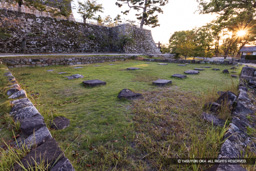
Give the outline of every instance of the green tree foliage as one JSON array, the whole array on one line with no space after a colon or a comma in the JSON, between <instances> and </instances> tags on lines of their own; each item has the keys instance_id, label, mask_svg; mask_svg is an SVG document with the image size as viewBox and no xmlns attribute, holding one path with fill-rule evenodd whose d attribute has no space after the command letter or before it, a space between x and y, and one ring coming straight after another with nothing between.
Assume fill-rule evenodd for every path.
<instances>
[{"instance_id":1,"label":"green tree foliage","mask_svg":"<svg viewBox=\"0 0 256 171\"><path fill-rule=\"evenodd\" d=\"M163 13L163 9L162 11L161 7L167 4L168 2L168 0L117 0L116 5L120 7L122 7L124 4L128 6L129 8L128 10L122 11L123 14L127 15L130 11L132 9L137 11L137 15L136 13L137 18L140 22L140 28L143 28L143 25L147 25L154 28L155 27L160 26L158 22L158 15L155 13Z\"/></svg>"},{"instance_id":2,"label":"green tree foliage","mask_svg":"<svg viewBox=\"0 0 256 171\"><path fill-rule=\"evenodd\" d=\"M224 58L229 54L234 54L234 51L240 52L238 51L246 44L251 42L255 42L256 32L255 27L256 29L256 23L255 19L256 15L256 1L254 0L212 0L208 1L204 0L198 0L201 13L205 14L212 13L218 14L218 17L216 21L214 21L214 25L213 29L215 32L215 37L218 39L219 34L224 31L228 31L232 33L231 35L223 40L222 48L221 48L224 52ZM244 30L248 33L244 36L238 36L237 34L240 30Z\"/></svg>"},{"instance_id":3,"label":"green tree foliage","mask_svg":"<svg viewBox=\"0 0 256 171\"><path fill-rule=\"evenodd\" d=\"M78 13L82 16L84 24L85 22L86 24L86 20L89 19L96 19L97 21L97 18L95 18L95 14L98 12L103 12L103 9L102 4L97 4L96 0L89 0L81 2L79 1L78 3L79 5L78 9Z\"/></svg>"}]
</instances>

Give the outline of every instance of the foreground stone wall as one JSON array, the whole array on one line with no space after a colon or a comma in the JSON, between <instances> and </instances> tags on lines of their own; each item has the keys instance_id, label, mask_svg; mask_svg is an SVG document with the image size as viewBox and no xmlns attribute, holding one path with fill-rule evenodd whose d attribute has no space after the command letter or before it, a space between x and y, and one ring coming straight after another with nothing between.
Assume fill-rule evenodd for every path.
<instances>
[{"instance_id":1,"label":"foreground stone wall","mask_svg":"<svg viewBox=\"0 0 256 171\"><path fill-rule=\"evenodd\" d=\"M136 27L125 24L120 26L111 28L107 27L80 23L64 20L59 21L56 19L48 17L38 17L32 14L21 13L16 11L11 11L0 9L0 53L52 53L91 52L114 52L137 53L160 53L154 42L150 31L140 29Z\"/></svg>"},{"instance_id":2,"label":"foreground stone wall","mask_svg":"<svg viewBox=\"0 0 256 171\"><path fill-rule=\"evenodd\" d=\"M27 57L13 58L2 58L2 62L11 68L16 67L40 67L56 65L78 65L83 64L98 63L109 62L120 61L124 61L128 59L132 59L136 57L132 56L128 56L122 55L124 56L98 56L74 57L55 57L57 58L51 57L39 57L31 58Z\"/></svg>"},{"instance_id":3,"label":"foreground stone wall","mask_svg":"<svg viewBox=\"0 0 256 171\"><path fill-rule=\"evenodd\" d=\"M18 163L14 164L13 168L7 168L5 169L18 170L23 170L23 169L35 166L35 163L39 164L43 160L48 164L51 171L56 171L65 170L74 171L73 167L69 160L67 159L55 140L52 136L44 121L43 117L36 108L33 104L27 97L25 90L22 90L20 86L17 82L15 78L7 68L5 75L11 84L7 92L7 96L12 99L11 104L12 108L10 114L14 118L15 122L20 122L21 133L19 137L15 142L16 147L20 147L22 148L25 146L31 150L25 157L21 159L20 163L25 167L23 168Z\"/></svg>"}]
</instances>

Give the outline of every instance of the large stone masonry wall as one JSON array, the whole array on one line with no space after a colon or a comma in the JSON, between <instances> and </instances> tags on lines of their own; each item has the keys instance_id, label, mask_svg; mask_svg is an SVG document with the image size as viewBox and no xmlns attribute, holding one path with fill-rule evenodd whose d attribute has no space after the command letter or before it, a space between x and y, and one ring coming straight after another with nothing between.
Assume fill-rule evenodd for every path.
<instances>
[{"instance_id":1,"label":"large stone masonry wall","mask_svg":"<svg viewBox=\"0 0 256 171\"><path fill-rule=\"evenodd\" d=\"M56 19L48 17L38 17L32 14L21 13L16 11L10 11L1 9L0 12L0 53L66 53L89 52L114 52L137 53L147 53L149 54L160 53L155 44L152 38L150 30L143 30L134 26L126 25L122 25L114 28L80 23L64 20L59 21Z\"/></svg>"}]
</instances>

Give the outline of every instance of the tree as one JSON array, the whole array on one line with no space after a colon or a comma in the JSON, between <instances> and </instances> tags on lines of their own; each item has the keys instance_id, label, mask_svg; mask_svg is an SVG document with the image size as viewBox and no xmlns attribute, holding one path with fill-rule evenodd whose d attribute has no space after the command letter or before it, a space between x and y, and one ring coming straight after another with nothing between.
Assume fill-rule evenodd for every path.
<instances>
[{"instance_id":1,"label":"tree","mask_svg":"<svg viewBox=\"0 0 256 171\"><path fill-rule=\"evenodd\" d=\"M130 11L132 9L137 11L137 13L136 15L138 20L140 20L140 27L142 30L143 26L143 25L147 25L153 27L153 28L159 26L158 15L155 13L163 13L163 9L162 11L161 7L167 4L168 2L168 0L117 0L116 4L118 7L122 7L124 3L125 4L128 5L129 9L129 10L122 11L123 14L127 15Z\"/></svg>"},{"instance_id":2,"label":"tree","mask_svg":"<svg viewBox=\"0 0 256 171\"><path fill-rule=\"evenodd\" d=\"M102 4L97 4L96 0L87 0L85 3L85 0L82 4L82 2L78 2L79 5L78 12L82 16L84 24L86 24L86 20L89 19L98 19L94 17L97 12L103 12L103 9Z\"/></svg>"}]
</instances>

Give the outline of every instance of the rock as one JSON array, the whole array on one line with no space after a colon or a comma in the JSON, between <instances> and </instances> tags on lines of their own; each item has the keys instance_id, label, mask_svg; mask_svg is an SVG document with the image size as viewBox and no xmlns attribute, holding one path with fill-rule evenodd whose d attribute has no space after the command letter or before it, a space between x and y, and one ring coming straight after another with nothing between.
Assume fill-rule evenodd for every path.
<instances>
[{"instance_id":1,"label":"rock","mask_svg":"<svg viewBox=\"0 0 256 171\"><path fill-rule=\"evenodd\" d=\"M175 74L170 77L175 78L177 78L184 79L188 77L185 75L179 74Z\"/></svg>"},{"instance_id":2,"label":"rock","mask_svg":"<svg viewBox=\"0 0 256 171\"><path fill-rule=\"evenodd\" d=\"M235 101L236 101L237 97L235 94L229 91L228 91L224 93L217 99L216 103L221 104L221 105L225 103L230 106L232 106Z\"/></svg>"},{"instance_id":3,"label":"rock","mask_svg":"<svg viewBox=\"0 0 256 171\"><path fill-rule=\"evenodd\" d=\"M189 70L187 71L186 71L183 73L193 75L201 73L199 71L193 70Z\"/></svg>"},{"instance_id":4,"label":"rock","mask_svg":"<svg viewBox=\"0 0 256 171\"><path fill-rule=\"evenodd\" d=\"M66 72L59 72L58 74L62 75L60 74L66 74Z\"/></svg>"},{"instance_id":5,"label":"rock","mask_svg":"<svg viewBox=\"0 0 256 171\"><path fill-rule=\"evenodd\" d=\"M246 169L241 166L237 164L219 164L217 168L216 167L216 171L248 171Z\"/></svg>"},{"instance_id":6,"label":"rock","mask_svg":"<svg viewBox=\"0 0 256 171\"><path fill-rule=\"evenodd\" d=\"M20 125L22 126L20 126L22 133L23 133L28 136L32 134L36 131L42 127L44 127L47 125L44 122L43 117L40 115L36 115L33 117L24 119L20 121Z\"/></svg>"},{"instance_id":7,"label":"rock","mask_svg":"<svg viewBox=\"0 0 256 171\"><path fill-rule=\"evenodd\" d=\"M84 67L74 67L74 69L79 69Z\"/></svg>"},{"instance_id":8,"label":"rock","mask_svg":"<svg viewBox=\"0 0 256 171\"><path fill-rule=\"evenodd\" d=\"M206 121L211 123L215 126L222 126L220 127L224 126L225 122L224 120L218 118L214 115L205 113L203 113L202 116L205 121L206 119Z\"/></svg>"},{"instance_id":9,"label":"rock","mask_svg":"<svg viewBox=\"0 0 256 171\"><path fill-rule=\"evenodd\" d=\"M64 117L58 117L54 118L53 122L51 124L51 128L56 129L54 130L59 130L64 129L69 126L70 122L69 119L68 119Z\"/></svg>"},{"instance_id":10,"label":"rock","mask_svg":"<svg viewBox=\"0 0 256 171\"><path fill-rule=\"evenodd\" d=\"M9 77L14 77L11 72L8 72L4 73L4 76Z\"/></svg>"},{"instance_id":11,"label":"rock","mask_svg":"<svg viewBox=\"0 0 256 171\"><path fill-rule=\"evenodd\" d=\"M113 66L115 64L110 64L108 65Z\"/></svg>"},{"instance_id":12,"label":"rock","mask_svg":"<svg viewBox=\"0 0 256 171\"><path fill-rule=\"evenodd\" d=\"M31 101L27 98L23 98L21 99L15 100L11 102L12 107L13 106L11 110L11 113L15 111L17 111L25 107L30 106L34 106Z\"/></svg>"},{"instance_id":13,"label":"rock","mask_svg":"<svg viewBox=\"0 0 256 171\"><path fill-rule=\"evenodd\" d=\"M226 92L222 91L218 91L217 94L221 96L222 95Z\"/></svg>"},{"instance_id":14,"label":"rock","mask_svg":"<svg viewBox=\"0 0 256 171\"><path fill-rule=\"evenodd\" d=\"M11 88L20 89L20 85L18 84L14 84L10 86L7 87Z\"/></svg>"},{"instance_id":15,"label":"rock","mask_svg":"<svg viewBox=\"0 0 256 171\"><path fill-rule=\"evenodd\" d=\"M34 168L33 167L37 164L42 164L42 162L45 162L43 163L46 167L47 164L51 169L51 165L52 166L55 164L56 160L59 160L63 158L64 156L63 152L61 150L58 146L57 142L52 138L48 138L43 144L32 150L21 160L22 165L27 169L30 167ZM14 170L23 170L19 164L15 164L14 166Z\"/></svg>"},{"instance_id":16,"label":"rock","mask_svg":"<svg viewBox=\"0 0 256 171\"><path fill-rule=\"evenodd\" d=\"M185 64L180 64L177 66L188 66Z\"/></svg>"},{"instance_id":17,"label":"rock","mask_svg":"<svg viewBox=\"0 0 256 171\"><path fill-rule=\"evenodd\" d=\"M166 63L158 63L158 65L169 65Z\"/></svg>"},{"instance_id":18,"label":"rock","mask_svg":"<svg viewBox=\"0 0 256 171\"><path fill-rule=\"evenodd\" d=\"M232 67L229 69L233 70L238 69L236 67Z\"/></svg>"},{"instance_id":19,"label":"rock","mask_svg":"<svg viewBox=\"0 0 256 171\"><path fill-rule=\"evenodd\" d=\"M256 69L252 67L243 67L241 73L241 78L243 78L254 77L254 73Z\"/></svg>"},{"instance_id":20,"label":"rock","mask_svg":"<svg viewBox=\"0 0 256 171\"><path fill-rule=\"evenodd\" d=\"M21 88L12 88L7 91L7 96L10 96L15 93L21 90L19 89Z\"/></svg>"},{"instance_id":21,"label":"rock","mask_svg":"<svg viewBox=\"0 0 256 171\"><path fill-rule=\"evenodd\" d=\"M128 89L124 89L120 91L118 95L118 98L121 99L130 99L128 100L134 99L138 99L143 97L142 94L138 93L134 93L134 92Z\"/></svg>"},{"instance_id":22,"label":"rock","mask_svg":"<svg viewBox=\"0 0 256 171\"><path fill-rule=\"evenodd\" d=\"M57 161L56 165L53 166L50 171L75 171L72 165L69 160L65 157L61 158L61 159Z\"/></svg>"},{"instance_id":23,"label":"rock","mask_svg":"<svg viewBox=\"0 0 256 171\"><path fill-rule=\"evenodd\" d=\"M37 109L33 106L28 106L23 108L22 108L16 111L11 112L10 114L14 116L15 120L23 120L23 119L32 117L36 115L40 115L40 114Z\"/></svg>"},{"instance_id":24,"label":"rock","mask_svg":"<svg viewBox=\"0 0 256 171\"><path fill-rule=\"evenodd\" d=\"M222 73L227 74L229 74L229 71L226 69L225 68L222 72Z\"/></svg>"},{"instance_id":25,"label":"rock","mask_svg":"<svg viewBox=\"0 0 256 171\"><path fill-rule=\"evenodd\" d=\"M128 70L140 70L140 68L132 67L128 68L126 69Z\"/></svg>"},{"instance_id":26,"label":"rock","mask_svg":"<svg viewBox=\"0 0 256 171\"><path fill-rule=\"evenodd\" d=\"M206 103L203 108L204 110L208 110L217 114L217 112L218 114L221 108L221 105L215 102L208 102L210 103Z\"/></svg>"},{"instance_id":27,"label":"rock","mask_svg":"<svg viewBox=\"0 0 256 171\"><path fill-rule=\"evenodd\" d=\"M106 82L96 79L95 80L91 80L83 81L83 85L86 87L96 87L97 86L106 85Z\"/></svg>"},{"instance_id":28,"label":"rock","mask_svg":"<svg viewBox=\"0 0 256 171\"><path fill-rule=\"evenodd\" d=\"M200 68L195 68L194 70L200 71L204 71L204 69Z\"/></svg>"},{"instance_id":29,"label":"rock","mask_svg":"<svg viewBox=\"0 0 256 171\"><path fill-rule=\"evenodd\" d=\"M239 78L238 77L237 75L231 75L231 77L235 78Z\"/></svg>"},{"instance_id":30,"label":"rock","mask_svg":"<svg viewBox=\"0 0 256 171\"><path fill-rule=\"evenodd\" d=\"M47 70L47 72L53 72L54 70L52 68L51 70Z\"/></svg>"},{"instance_id":31,"label":"rock","mask_svg":"<svg viewBox=\"0 0 256 171\"><path fill-rule=\"evenodd\" d=\"M160 86L164 86L172 84L172 81L171 80L159 79L155 81L154 80L153 85Z\"/></svg>"},{"instance_id":32,"label":"rock","mask_svg":"<svg viewBox=\"0 0 256 171\"><path fill-rule=\"evenodd\" d=\"M102 65L94 65L94 67L100 67Z\"/></svg>"},{"instance_id":33,"label":"rock","mask_svg":"<svg viewBox=\"0 0 256 171\"><path fill-rule=\"evenodd\" d=\"M12 94L9 98L10 99L20 98L24 98L27 97L26 92L23 90L19 90L21 91L18 91Z\"/></svg>"},{"instance_id":34,"label":"rock","mask_svg":"<svg viewBox=\"0 0 256 171\"><path fill-rule=\"evenodd\" d=\"M70 80L75 79L84 78L84 76L79 74L75 74L73 75L65 77L68 78Z\"/></svg>"},{"instance_id":35,"label":"rock","mask_svg":"<svg viewBox=\"0 0 256 171\"><path fill-rule=\"evenodd\" d=\"M243 91L247 92L248 91L247 87L241 86L239 86L239 91L244 90ZM241 90L240 90L240 89L241 89Z\"/></svg>"},{"instance_id":36,"label":"rock","mask_svg":"<svg viewBox=\"0 0 256 171\"><path fill-rule=\"evenodd\" d=\"M232 118L232 122L237 128L238 126L239 130L242 130L245 134L247 132L247 128L251 128L251 127L247 122L249 121L243 121L245 120L238 118L240 117L234 117Z\"/></svg>"},{"instance_id":37,"label":"rock","mask_svg":"<svg viewBox=\"0 0 256 171\"><path fill-rule=\"evenodd\" d=\"M218 71L221 69L215 68L214 68L211 70Z\"/></svg>"},{"instance_id":38,"label":"rock","mask_svg":"<svg viewBox=\"0 0 256 171\"><path fill-rule=\"evenodd\" d=\"M240 116L245 116L249 114L253 114L254 113L253 110L250 109L246 107L245 107L239 100L234 108L233 112L232 113L233 115Z\"/></svg>"},{"instance_id":39,"label":"rock","mask_svg":"<svg viewBox=\"0 0 256 171\"><path fill-rule=\"evenodd\" d=\"M222 144L221 149L221 151L219 157L220 158L237 158L241 157L240 155L243 150L242 151L242 147L237 144L232 142L228 139Z\"/></svg>"},{"instance_id":40,"label":"rock","mask_svg":"<svg viewBox=\"0 0 256 171\"><path fill-rule=\"evenodd\" d=\"M52 136L47 127L43 127L41 128L34 132L34 133L24 140L24 142L23 142L29 149L35 146L38 146L45 142L47 139L52 138Z\"/></svg>"},{"instance_id":41,"label":"rock","mask_svg":"<svg viewBox=\"0 0 256 171\"><path fill-rule=\"evenodd\" d=\"M202 68L212 68L209 66L205 66Z\"/></svg>"}]
</instances>

